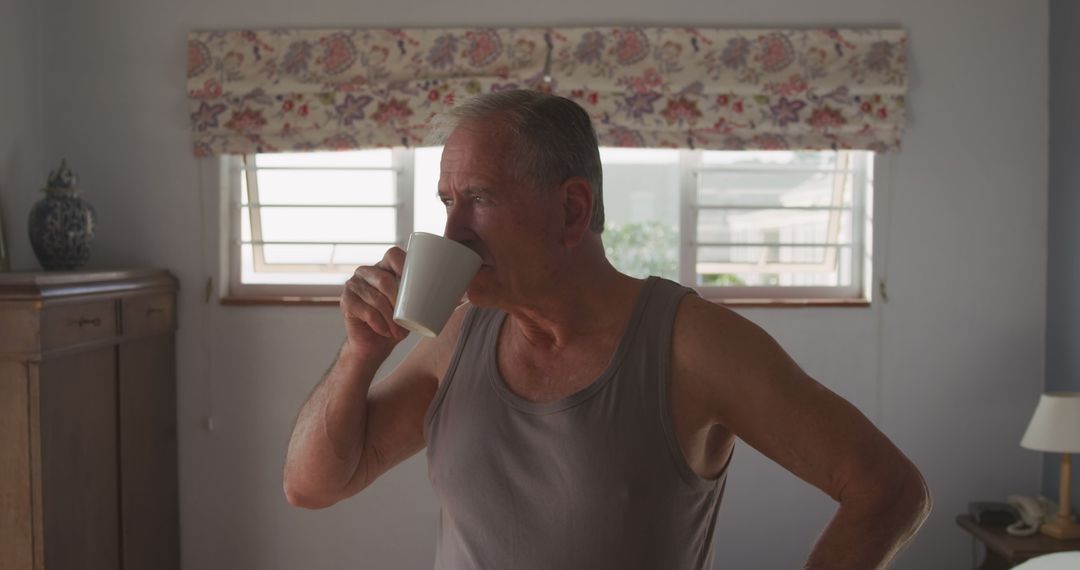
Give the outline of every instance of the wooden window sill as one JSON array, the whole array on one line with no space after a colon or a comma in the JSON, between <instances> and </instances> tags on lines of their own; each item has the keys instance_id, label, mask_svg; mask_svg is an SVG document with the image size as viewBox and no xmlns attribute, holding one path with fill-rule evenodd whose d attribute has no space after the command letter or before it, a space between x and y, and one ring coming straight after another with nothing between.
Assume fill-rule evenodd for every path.
<instances>
[{"instance_id":1,"label":"wooden window sill","mask_svg":"<svg viewBox=\"0 0 1080 570\"><path fill-rule=\"evenodd\" d=\"M864 299L841 299L837 298L805 299L726 299L706 298L715 303L734 308L789 308L822 307L861 308L867 308L871 306L870 302Z\"/></svg>"},{"instance_id":2,"label":"wooden window sill","mask_svg":"<svg viewBox=\"0 0 1080 570\"><path fill-rule=\"evenodd\" d=\"M282 296L269 296L265 297L253 296L227 296L220 299L221 305L236 306L266 306L270 305L279 306L339 306L340 302L339 297Z\"/></svg>"},{"instance_id":3,"label":"wooden window sill","mask_svg":"<svg viewBox=\"0 0 1080 570\"><path fill-rule=\"evenodd\" d=\"M734 308L797 308L816 307L867 308L871 306L870 301L859 299L723 299L709 298L710 301ZM294 296L266 297L250 296L229 296L219 299L222 305L237 306L339 306L339 297L316 297Z\"/></svg>"}]
</instances>

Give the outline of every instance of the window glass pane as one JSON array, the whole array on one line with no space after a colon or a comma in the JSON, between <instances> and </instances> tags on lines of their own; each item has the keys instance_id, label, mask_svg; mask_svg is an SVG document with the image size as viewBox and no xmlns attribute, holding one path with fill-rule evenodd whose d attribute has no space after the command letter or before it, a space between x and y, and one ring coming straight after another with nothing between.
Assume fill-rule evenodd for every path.
<instances>
[{"instance_id":1,"label":"window glass pane","mask_svg":"<svg viewBox=\"0 0 1080 570\"><path fill-rule=\"evenodd\" d=\"M784 287L827 287L850 286L853 280L852 253L857 238L853 234L855 191L866 193L866 187L854 188L855 180L865 181L865 177L852 171L856 165L870 163L870 153L850 152L706 152L701 153L703 165L698 190L696 269L698 285ZM728 243L727 247L709 246L710 243Z\"/></svg>"},{"instance_id":2,"label":"window glass pane","mask_svg":"<svg viewBox=\"0 0 1080 570\"><path fill-rule=\"evenodd\" d=\"M250 217L250 209L246 207L241 207L241 239L245 241L252 241Z\"/></svg>"},{"instance_id":3,"label":"window glass pane","mask_svg":"<svg viewBox=\"0 0 1080 570\"><path fill-rule=\"evenodd\" d=\"M248 284L306 284L329 285L341 285L349 278L350 272L322 272L316 271L294 272L271 272L265 271L256 273L253 269L253 253L251 245L244 245L241 250L241 283Z\"/></svg>"},{"instance_id":4,"label":"window glass pane","mask_svg":"<svg viewBox=\"0 0 1080 570\"><path fill-rule=\"evenodd\" d=\"M628 148L600 147L601 162L605 166L620 164L640 165L657 164L665 165L678 164L679 158L679 152L674 149Z\"/></svg>"},{"instance_id":5,"label":"window glass pane","mask_svg":"<svg viewBox=\"0 0 1080 570\"><path fill-rule=\"evenodd\" d=\"M842 271L838 261L841 253L847 254L850 248L810 246L806 244L846 244L850 243L851 211L784 210L780 209L740 210L711 209L700 211L698 219L698 241L702 243L729 243L728 247L701 245L697 250L697 269L699 284L709 285L762 286L835 286L840 284ZM849 275L842 279L850 282Z\"/></svg>"},{"instance_id":6,"label":"window glass pane","mask_svg":"<svg viewBox=\"0 0 1080 570\"><path fill-rule=\"evenodd\" d=\"M262 204L364 204L393 205L395 202L394 171L306 170L258 170L259 199Z\"/></svg>"},{"instance_id":7,"label":"window glass pane","mask_svg":"<svg viewBox=\"0 0 1080 570\"><path fill-rule=\"evenodd\" d=\"M263 249L265 263L272 264L325 264L329 261L333 246L327 245L293 245L265 245Z\"/></svg>"},{"instance_id":8,"label":"window glass pane","mask_svg":"<svg viewBox=\"0 0 1080 570\"><path fill-rule=\"evenodd\" d=\"M343 284L351 275L347 272L318 272L314 271L298 272L255 272L253 260L253 246L245 244L241 249L241 282L245 284L305 284L338 285Z\"/></svg>"},{"instance_id":9,"label":"window glass pane","mask_svg":"<svg viewBox=\"0 0 1080 570\"><path fill-rule=\"evenodd\" d=\"M374 149L355 151L284 153L277 153L257 154L255 164L259 167L344 167L361 168L381 167L388 168L392 167L392 149Z\"/></svg>"},{"instance_id":10,"label":"window glass pane","mask_svg":"<svg viewBox=\"0 0 1080 570\"><path fill-rule=\"evenodd\" d=\"M851 211L763 209L718 209L702 209L698 214L697 236L699 242L713 243L718 242L756 242L835 243L839 241L842 235L850 235L850 225Z\"/></svg>"},{"instance_id":11,"label":"window glass pane","mask_svg":"<svg viewBox=\"0 0 1080 570\"><path fill-rule=\"evenodd\" d=\"M853 274L853 251L861 251L857 270L867 272L871 262L872 153L857 151L830 152L682 151L671 149L602 149L606 219L603 240L608 258L619 270L638 277L657 275L678 281L681 255L695 263L692 286L835 287L866 283L864 274ZM260 203L271 207L257 209L263 235L254 233L247 206L240 209L241 236L244 241L333 242L337 244L272 244L261 247L260 273L254 273L253 246L240 246L242 283L291 284L342 284L356 266L375 264L397 237L398 201L392 151L382 148L374 151L258 154ZM442 147L414 149L412 197L414 230L443 234L447 212L436 196ZM680 241L681 197L684 191L696 196L685 215L697 222L684 230L695 234ZM240 176L241 204L248 202L246 176ZM855 214L865 235L853 236ZM374 242L381 245L348 245L340 242ZM702 165L700 172L692 172L690 163ZM354 204L357 208L319 207ZM865 172L850 172L846 170L866 166Z\"/></svg>"},{"instance_id":12,"label":"window glass pane","mask_svg":"<svg viewBox=\"0 0 1080 570\"><path fill-rule=\"evenodd\" d=\"M262 241L336 242L343 241L376 242L391 244L395 242L396 221L394 208L321 208L317 207L299 208L261 208Z\"/></svg>"},{"instance_id":13,"label":"window glass pane","mask_svg":"<svg viewBox=\"0 0 1080 570\"><path fill-rule=\"evenodd\" d=\"M715 286L831 286L848 285L850 280L845 274L850 266L850 248L836 246L822 247L777 246L762 246L700 247L697 251L697 263L698 285Z\"/></svg>"},{"instance_id":14,"label":"window glass pane","mask_svg":"<svg viewBox=\"0 0 1080 570\"><path fill-rule=\"evenodd\" d=\"M241 247L241 282L247 282L254 275L253 258L253 250L251 245L247 244L243 244Z\"/></svg>"},{"instance_id":15,"label":"window glass pane","mask_svg":"<svg viewBox=\"0 0 1080 570\"><path fill-rule=\"evenodd\" d=\"M828 172L737 171L730 172L704 171L701 175L701 186L699 192L699 205L714 205L806 207L833 206L851 207L850 177L845 175L837 176Z\"/></svg>"},{"instance_id":16,"label":"window glass pane","mask_svg":"<svg viewBox=\"0 0 1080 570\"><path fill-rule=\"evenodd\" d=\"M439 235L444 235L446 220L446 209L437 196L442 147L424 147L415 149L414 158L414 231L421 231Z\"/></svg>"},{"instance_id":17,"label":"window glass pane","mask_svg":"<svg viewBox=\"0 0 1080 570\"><path fill-rule=\"evenodd\" d=\"M809 264L819 265L831 260L835 265L835 259L831 255L837 250L837 246L825 246L807 245L801 246L776 244L772 245L702 246L699 250L699 264L711 263L732 264L748 264L758 266L774 265L781 268L785 264L789 265L796 264L802 265ZM768 271L776 271L771 266Z\"/></svg>"},{"instance_id":18,"label":"window glass pane","mask_svg":"<svg viewBox=\"0 0 1080 570\"><path fill-rule=\"evenodd\" d=\"M702 165L707 166L735 166L781 168L799 168L834 169L838 163L839 152L820 151L704 151L702 157Z\"/></svg>"},{"instance_id":19,"label":"window glass pane","mask_svg":"<svg viewBox=\"0 0 1080 570\"><path fill-rule=\"evenodd\" d=\"M608 259L619 270L636 277L655 275L678 281L679 239L679 152L668 149L621 149L605 148L600 150L603 163L603 198L605 210L605 226L603 241Z\"/></svg>"},{"instance_id":20,"label":"window glass pane","mask_svg":"<svg viewBox=\"0 0 1080 570\"><path fill-rule=\"evenodd\" d=\"M851 286L853 274L851 266L852 264L853 248L848 247L846 248L839 248L839 264L837 273L838 277L839 286Z\"/></svg>"},{"instance_id":21,"label":"window glass pane","mask_svg":"<svg viewBox=\"0 0 1080 570\"><path fill-rule=\"evenodd\" d=\"M352 266L369 265L373 265L381 261L389 245L366 246L358 245L338 245L335 249L332 263Z\"/></svg>"}]
</instances>

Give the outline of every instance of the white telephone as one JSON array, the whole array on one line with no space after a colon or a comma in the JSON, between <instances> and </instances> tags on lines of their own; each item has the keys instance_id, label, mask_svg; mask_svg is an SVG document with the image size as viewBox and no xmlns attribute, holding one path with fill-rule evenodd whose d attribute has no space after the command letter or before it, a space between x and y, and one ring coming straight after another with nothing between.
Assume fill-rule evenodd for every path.
<instances>
[{"instance_id":1,"label":"white telephone","mask_svg":"<svg viewBox=\"0 0 1080 570\"><path fill-rule=\"evenodd\" d=\"M1040 496L1036 499L1019 495L1008 496L1006 502L1016 508L1020 515L1020 520L1008 526L1006 530L1009 534L1017 536L1027 536L1035 534L1039 529L1042 523L1051 521L1057 511L1057 505L1048 499Z\"/></svg>"}]
</instances>

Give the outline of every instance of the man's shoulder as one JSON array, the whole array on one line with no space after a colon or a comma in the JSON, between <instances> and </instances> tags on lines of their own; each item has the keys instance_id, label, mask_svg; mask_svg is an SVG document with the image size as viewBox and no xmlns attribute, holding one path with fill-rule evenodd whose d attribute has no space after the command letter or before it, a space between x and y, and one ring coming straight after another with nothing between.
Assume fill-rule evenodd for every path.
<instances>
[{"instance_id":1,"label":"man's shoulder","mask_svg":"<svg viewBox=\"0 0 1080 570\"><path fill-rule=\"evenodd\" d=\"M703 298L697 294L691 293L683 296L679 302L674 323L673 335L675 344L693 345L702 342L709 344L733 335L737 335L744 330L755 325L731 309L718 303Z\"/></svg>"},{"instance_id":2,"label":"man's shoulder","mask_svg":"<svg viewBox=\"0 0 1080 570\"><path fill-rule=\"evenodd\" d=\"M775 340L756 324L729 308L694 294L683 296L677 311L672 334L672 362L677 374L714 377L720 375L731 377L757 367L763 359L769 359L778 348Z\"/></svg>"},{"instance_id":3,"label":"man's shoulder","mask_svg":"<svg viewBox=\"0 0 1080 570\"><path fill-rule=\"evenodd\" d=\"M798 368L774 339L760 327L731 309L693 295L686 295L679 307L674 327L671 351L671 380L677 407L677 412L704 425L727 424L730 407L746 400L760 386L778 378L787 378L798 372Z\"/></svg>"}]
</instances>

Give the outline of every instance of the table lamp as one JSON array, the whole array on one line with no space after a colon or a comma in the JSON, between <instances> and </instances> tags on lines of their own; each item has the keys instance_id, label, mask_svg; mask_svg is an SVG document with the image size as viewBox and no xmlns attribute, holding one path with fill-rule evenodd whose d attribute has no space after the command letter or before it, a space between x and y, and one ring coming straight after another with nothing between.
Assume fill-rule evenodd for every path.
<instances>
[{"instance_id":1,"label":"table lamp","mask_svg":"<svg viewBox=\"0 0 1080 570\"><path fill-rule=\"evenodd\" d=\"M1061 453L1059 507L1057 518L1050 522L1044 524L1039 528L1043 534L1059 539L1073 539L1080 538L1080 526L1070 512L1071 453L1080 453L1080 392L1051 392L1042 395L1021 442L1022 447L1037 451Z\"/></svg>"}]
</instances>

